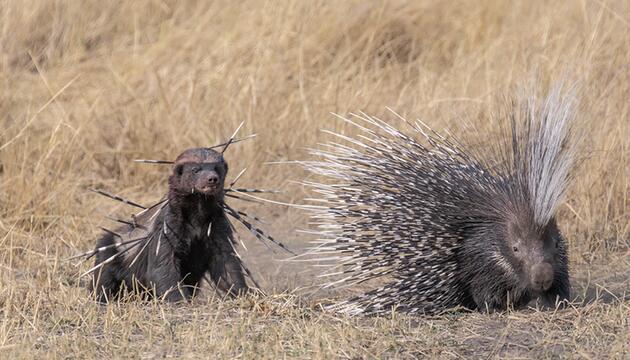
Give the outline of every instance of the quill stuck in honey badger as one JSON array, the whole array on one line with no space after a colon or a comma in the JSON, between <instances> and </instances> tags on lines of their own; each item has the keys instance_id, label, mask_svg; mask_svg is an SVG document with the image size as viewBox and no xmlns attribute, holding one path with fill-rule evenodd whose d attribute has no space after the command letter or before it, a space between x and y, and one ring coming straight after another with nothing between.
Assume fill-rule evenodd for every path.
<instances>
[{"instance_id":1,"label":"quill stuck in honey badger","mask_svg":"<svg viewBox=\"0 0 630 360\"><path fill-rule=\"evenodd\" d=\"M104 229L106 233L99 239L95 250L78 256L96 256L95 266L84 274L93 273L91 288L99 301L108 302L126 291L132 290L146 297L156 297L171 301L180 301L190 298L203 279L209 277L209 281L219 290L233 297L250 291L245 276L253 280L249 271L244 265L235 249L234 228L228 219L227 214L243 225L260 240L271 242L290 252L287 248L252 224L260 219L231 208L225 201L225 197L242 198L234 194L246 195L250 192L267 192L263 190L224 188L228 166L222 154L209 148L195 148L184 151L174 162L164 161L144 161L158 163L173 163L173 169L169 179L169 187L167 197L151 207L145 208L128 222L117 220L126 224L115 231ZM137 207L143 206L102 191L96 192Z\"/></svg>"}]
</instances>

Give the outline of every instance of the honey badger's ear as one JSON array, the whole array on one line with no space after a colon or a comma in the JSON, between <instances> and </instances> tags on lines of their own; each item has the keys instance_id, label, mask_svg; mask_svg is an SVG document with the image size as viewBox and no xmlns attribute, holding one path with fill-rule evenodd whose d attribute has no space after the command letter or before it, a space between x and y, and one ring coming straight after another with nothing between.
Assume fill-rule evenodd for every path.
<instances>
[{"instance_id":1,"label":"honey badger's ear","mask_svg":"<svg viewBox=\"0 0 630 360\"><path fill-rule=\"evenodd\" d=\"M224 160L223 159L224 173L225 174L227 175L228 171L228 163Z\"/></svg>"},{"instance_id":2,"label":"honey badger's ear","mask_svg":"<svg viewBox=\"0 0 630 360\"><path fill-rule=\"evenodd\" d=\"M177 164L174 168L173 173L178 176L181 176L183 173L183 164Z\"/></svg>"}]
</instances>

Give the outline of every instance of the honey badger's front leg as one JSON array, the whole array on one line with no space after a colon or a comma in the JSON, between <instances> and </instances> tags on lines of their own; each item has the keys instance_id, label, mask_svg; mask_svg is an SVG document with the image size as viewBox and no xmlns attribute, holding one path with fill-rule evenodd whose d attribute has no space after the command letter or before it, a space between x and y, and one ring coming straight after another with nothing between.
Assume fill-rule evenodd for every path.
<instances>
[{"instance_id":1,"label":"honey badger's front leg","mask_svg":"<svg viewBox=\"0 0 630 360\"><path fill-rule=\"evenodd\" d=\"M192 295L192 290L188 287L184 286L182 282L181 270L177 259L168 252L163 250L163 255L161 254L161 258L156 262L155 266L149 274L149 281L151 286L154 287L155 295L158 297L162 297L169 302L176 302L188 300Z\"/></svg>"},{"instance_id":2,"label":"honey badger's front leg","mask_svg":"<svg viewBox=\"0 0 630 360\"><path fill-rule=\"evenodd\" d=\"M210 278L218 289L232 296L244 293L248 291L248 287L246 283L243 271L243 266L233 247L233 242L231 226L225 216L214 218L212 225L211 238L212 255L210 269Z\"/></svg>"}]
</instances>

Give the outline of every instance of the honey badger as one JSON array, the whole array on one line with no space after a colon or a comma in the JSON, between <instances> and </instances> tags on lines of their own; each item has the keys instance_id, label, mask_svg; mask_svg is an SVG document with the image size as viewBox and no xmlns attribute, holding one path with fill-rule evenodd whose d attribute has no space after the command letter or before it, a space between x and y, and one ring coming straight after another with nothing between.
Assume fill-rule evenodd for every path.
<instances>
[{"instance_id":1,"label":"honey badger","mask_svg":"<svg viewBox=\"0 0 630 360\"><path fill-rule=\"evenodd\" d=\"M227 217L224 201L225 192L224 187L228 166L221 153L208 148L193 148L185 151L177 157L173 164L173 169L168 181L169 186L166 198L138 214L132 222L115 231L108 231L97 241L95 267L99 268L93 272L92 290L99 301L106 302L116 297L126 290L135 289L149 297L160 297L172 302L189 299L203 278L208 275L211 282L219 289L233 296L249 291L245 278L247 271L234 248L235 242L232 226Z\"/></svg>"}]
</instances>

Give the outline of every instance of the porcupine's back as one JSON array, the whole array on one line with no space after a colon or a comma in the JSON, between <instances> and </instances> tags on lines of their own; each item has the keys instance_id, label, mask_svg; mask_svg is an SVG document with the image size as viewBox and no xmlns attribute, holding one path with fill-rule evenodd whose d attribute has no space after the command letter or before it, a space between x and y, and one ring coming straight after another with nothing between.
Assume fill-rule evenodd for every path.
<instances>
[{"instance_id":1,"label":"porcupine's back","mask_svg":"<svg viewBox=\"0 0 630 360\"><path fill-rule=\"evenodd\" d=\"M538 238L553 238L557 247L552 256L557 279L567 279L565 245L557 229L553 215L569 180L574 148L569 143L572 97L562 98L559 86L551 92L541 106L532 100L510 110L508 120L510 133L497 148L494 161L484 161L455 142L446 139L419 122L414 125L414 130L423 135L425 141L419 142L376 118L363 114L345 120L360 128L360 135L354 138L334 134L348 144L328 143L325 148L313 152L321 160L304 163L309 170L328 179L323 183L308 183L321 197L313 214L320 237L317 247L310 252L316 259L332 261L333 268L326 274L341 277L327 286L350 285L387 275L393 279L386 285L334 306L349 313L388 311L393 305L406 312L429 312L457 306L480 307L479 301L497 301L499 307L505 292L512 291L522 303L531 297L529 273L507 251L507 243L521 237L511 229L524 229L531 252L549 252L545 245L533 245ZM485 281L479 291L473 287L480 278Z\"/></svg>"}]
</instances>

